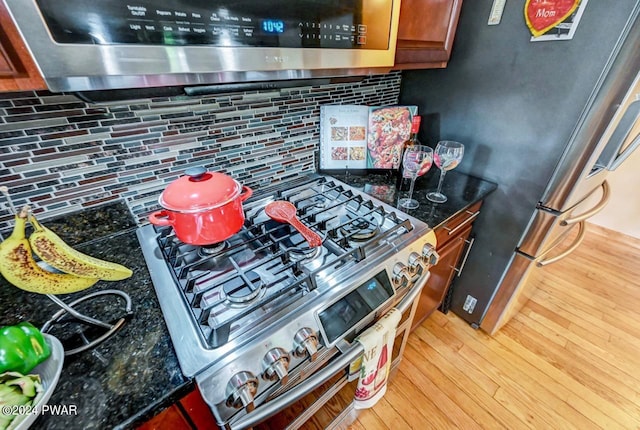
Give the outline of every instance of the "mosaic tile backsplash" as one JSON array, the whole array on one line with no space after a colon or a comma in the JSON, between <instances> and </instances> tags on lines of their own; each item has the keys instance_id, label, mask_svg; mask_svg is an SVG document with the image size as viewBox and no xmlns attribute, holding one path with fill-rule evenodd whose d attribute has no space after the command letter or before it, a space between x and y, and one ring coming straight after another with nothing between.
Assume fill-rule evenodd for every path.
<instances>
[{"instance_id":1,"label":"mosaic tile backsplash","mask_svg":"<svg viewBox=\"0 0 640 430\"><path fill-rule=\"evenodd\" d=\"M55 94L44 91L0 93L0 183L9 187L15 206L29 204L44 218L60 215L122 199L139 223L146 223L146 214L158 208L157 199L163 189L190 167L199 166L229 174L241 183L256 188L315 171L319 139L319 113L321 104L389 105L398 103L401 78L400 71L391 74L371 76L358 83L353 83L219 94L195 98L186 97L154 98L123 102L88 104L69 94ZM3 198L0 210L0 230L6 230L12 223L8 208Z\"/></svg>"}]
</instances>

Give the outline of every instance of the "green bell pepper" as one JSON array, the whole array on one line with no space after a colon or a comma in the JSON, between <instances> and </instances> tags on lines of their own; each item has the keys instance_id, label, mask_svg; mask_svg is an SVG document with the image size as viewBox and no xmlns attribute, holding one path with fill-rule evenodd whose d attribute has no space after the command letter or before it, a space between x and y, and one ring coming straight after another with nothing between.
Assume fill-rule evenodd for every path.
<instances>
[{"instance_id":1,"label":"green bell pepper","mask_svg":"<svg viewBox=\"0 0 640 430\"><path fill-rule=\"evenodd\" d=\"M23 322L12 326L7 326L0 328L0 374L9 371L18 372L22 374L26 374L50 356L51 352L50 348L41 332L29 322Z\"/></svg>"}]
</instances>

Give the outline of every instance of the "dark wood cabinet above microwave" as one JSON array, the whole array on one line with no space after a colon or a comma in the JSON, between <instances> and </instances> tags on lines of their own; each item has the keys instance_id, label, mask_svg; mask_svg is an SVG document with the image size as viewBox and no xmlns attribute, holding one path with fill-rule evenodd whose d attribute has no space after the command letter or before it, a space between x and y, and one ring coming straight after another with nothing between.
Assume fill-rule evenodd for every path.
<instances>
[{"instance_id":1,"label":"dark wood cabinet above microwave","mask_svg":"<svg viewBox=\"0 0 640 430\"><path fill-rule=\"evenodd\" d=\"M402 0L394 70L411 69L444 68L449 60L463 0Z\"/></svg>"},{"instance_id":2,"label":"dark wood cabinet above microwave","mask_svg":"<svg viewBox=\"0 0 640 430\"><path fill-rule=\"evenodd\" d=\"M3 2L0 1L0 92L13 91L46 89L46 85L30 55L7 10Z\"/></svg>"}]
</instances>

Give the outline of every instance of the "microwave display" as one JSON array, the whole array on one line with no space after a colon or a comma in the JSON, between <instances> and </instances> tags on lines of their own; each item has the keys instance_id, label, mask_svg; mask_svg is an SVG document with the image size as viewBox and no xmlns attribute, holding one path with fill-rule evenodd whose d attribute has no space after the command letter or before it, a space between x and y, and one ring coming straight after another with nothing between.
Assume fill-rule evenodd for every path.
<instances>
[{"instance_id":1,"label":"microwave display","mask_svg":"<svg viewBox=\"0 0 640 430\"><path fill-rule=\"evenodd\" d=\"M122 1L64 0L64 5L58 0L36 0L52 38L59 44L120 45L124 44L174 46L259 47L294 48L321 48L387 50L392 16L392 2L382 2L375 0L303 0L299 1L283 0L260 1L200 0L144 0Z\"/></svg>"}]
</instances>

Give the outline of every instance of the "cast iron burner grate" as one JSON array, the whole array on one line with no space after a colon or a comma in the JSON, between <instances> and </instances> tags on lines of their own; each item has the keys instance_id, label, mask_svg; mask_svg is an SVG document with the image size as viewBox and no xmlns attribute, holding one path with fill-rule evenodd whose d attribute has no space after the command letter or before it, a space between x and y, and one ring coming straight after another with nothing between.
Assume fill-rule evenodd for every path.
<instances>
[{"instance_id":1,"label":"cast iron burner grate","mask_svg":"<svg viewBox=\"0 0 640 430\"><path fill-rule=\"evenodd\" d=\"M201 247L183 243L178 240L170 227L155 227L158 234L157 239L163 258L168 265L195 324L199 327L203 342L210 348L216 348L270 321L275 316L300 305L319 284L317 278L328 275L344 266L354 266L382 246L388 246L388 239L413 230L410 221L399 219L396 214L336 183L321 177L312 179L290 188L277 190L254 197L244 202L245 226L211 253ZM290 225L270 220L263 211L266 204L275 200L288 200L296 206L298 218L324 238L322 246L310 249L303 238Z\"/></svg>"},{"instance_id":2,"label":"cast iron burner grate","mask_svg":"<svg viewBox=\"0 0 640 430\"><path fill-rule=\"evenodd\" d=\"M375 217L371 216L372 217L360 217L341 227L341 232L344 237L359 242L365 241L371 239L380 232L380 229L377 221Z\"/></svg>"},{"instance_id":3,"label":"cast iron burner grate","mask_svg":"<svg viewBox=\"0 0 640 430\"><path fill-rule=\"evenodd\" d=\"M234 278L224 283L222 287L226 297L231 303L242 304L249 302L258 297L263 290L264 284L258 274L253 271L249 271L242 275Z\"/></svg>"}]
</instances>

